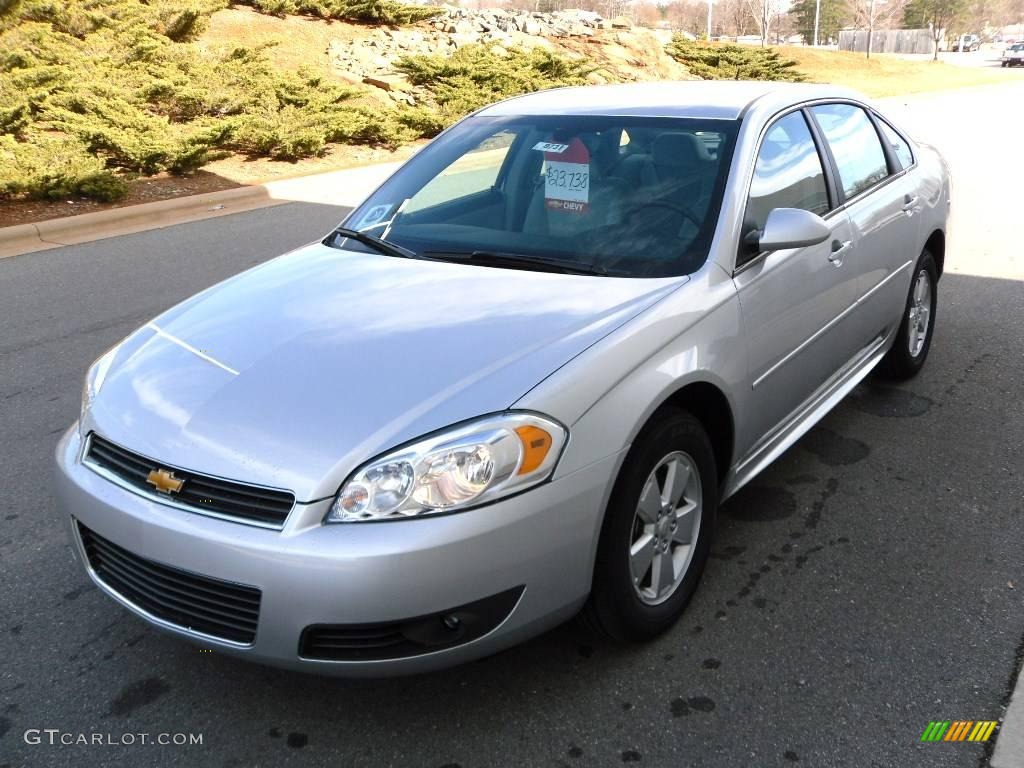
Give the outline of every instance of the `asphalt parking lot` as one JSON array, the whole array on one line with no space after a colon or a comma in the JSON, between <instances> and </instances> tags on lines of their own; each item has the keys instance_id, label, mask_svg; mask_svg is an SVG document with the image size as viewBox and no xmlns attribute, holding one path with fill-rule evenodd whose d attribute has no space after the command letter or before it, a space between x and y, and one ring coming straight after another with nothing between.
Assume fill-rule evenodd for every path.
<instances>
[{"instance_id":1,"label":"asphalt parking lot","mask_svg":"<svg viewBox=\"0 0 1024 768\"><path fill-rule=\"evenodd\" d=\"M135 327L200 288L316 237L339 219L344 209L298 203L0 261L0 708L0 766L187 766L576 766L985 766L990 745L918 741L928 721L1000 719L1024 651L1024 272L1016 191L1024 172L1019 120L1024 84L887 100L892 115L946 152L955 178L954 222L931 357L920 378L896 388L869 380L723 510L710 566L690 609L674 630L646 647L605 646L570 625L484 661L423 677L356 682L286 673L233 660L158 633L96 591L73 560L50 494L51 454L59 435L78 415L82 375L90 361ZM72 734L202 733L201 746L26 744L25 730L49 728Z\"/></svg>"}]
</instances>

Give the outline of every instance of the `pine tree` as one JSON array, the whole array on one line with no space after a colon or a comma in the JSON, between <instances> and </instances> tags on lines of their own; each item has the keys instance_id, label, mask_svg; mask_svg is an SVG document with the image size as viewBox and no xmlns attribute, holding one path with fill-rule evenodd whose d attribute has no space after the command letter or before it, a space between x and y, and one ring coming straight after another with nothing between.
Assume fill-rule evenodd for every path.
<instances>
[{"instance_id":1,"label":"pine tree","mask_svg":"<svg viewBox=\"0 0 1024 768\"><path fill-rule=\"evenodd\" d=\"M818 43L821 44L838 37L838 31L851 22L852 12L846 0L821 0L818 24ZM797 0L789 10L796 20L796 30L803 38L805 43L812 44L814 40L815 17L817 6L817 0Z\"/></svg>"},{"instance_id":2,"label":"pine tree","mask_svg":"<svg viewBox=\"0 0 1024 768\"><path fill-rule=\"evenodd\" d=\"M935 45L933 58L937 61L938 44L946 30L956 22L958 18L967 10L967 0L911 0L904 9L904 26L909 29L924 28L931 28Z\"/></svg>"}]
</instances>

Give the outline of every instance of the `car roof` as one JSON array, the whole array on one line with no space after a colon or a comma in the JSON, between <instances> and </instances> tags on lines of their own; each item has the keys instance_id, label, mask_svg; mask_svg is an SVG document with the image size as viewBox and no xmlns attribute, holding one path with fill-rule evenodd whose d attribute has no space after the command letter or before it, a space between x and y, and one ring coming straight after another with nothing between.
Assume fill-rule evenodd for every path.
<instances>
[{"instance_id":1,"label":"car roof","mask_svg":"<svg viewBox=\"0 0 1024 768\"><path fill-rule=\"evenodd\" d=\"M596 115L619 116L682 117L721 119L735 119L756 102L759 106L784 108L792 104L823 98L849 98L864 100L857 92L831 85L753 81L695 81L652 82L550 89L512 98L484 108L479 114L489 116L532 115Z\"/></svg>"}]
</instances>

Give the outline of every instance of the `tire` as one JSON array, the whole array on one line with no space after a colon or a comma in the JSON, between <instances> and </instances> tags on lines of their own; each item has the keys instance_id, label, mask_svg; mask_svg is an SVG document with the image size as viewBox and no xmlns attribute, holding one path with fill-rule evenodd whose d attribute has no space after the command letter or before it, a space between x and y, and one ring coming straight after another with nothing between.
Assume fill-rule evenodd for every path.
<instances>
[{"instance_id":1,"label":"tire","mask_svg":"<svg viewBox=\"0 0 1024 768\"><path fill-rule=\"evenodd\" d=\"M716 464L711 443L701 423L687 411L666 407L656 413L637 437L619 473L605 515L598 546L591 595L581 615L584 624L593 632L619 642L648 640L667 630L681 615L697 587L708 558L714 530L718 496ZM665 505L665 479L670 471L677 480L689 469L689 477L676 504ZM637 577L644 556L653 550L650 568ZM630 555L634 548L642 553L635 559ZM661 577L654 582L656 566Z\"/></svg>"},{"instance_id":2,"label":"tire","mask_svg":"<svg viewBox=\"0 0 1024 768\"><path fill-rule=\"evenodd\" d=\"M884 377L896 380L906 380L918 374L926 361L932 341L937 310L937 290L938 274L935 260L926 248L919 258L914 270L900 325L893 345L879 365L878 372ZM921 285L927 280L927 299L923 300ZM922 321L920 317L922 307L927 307L927 315Z\"/></svg>"}]
</instances>

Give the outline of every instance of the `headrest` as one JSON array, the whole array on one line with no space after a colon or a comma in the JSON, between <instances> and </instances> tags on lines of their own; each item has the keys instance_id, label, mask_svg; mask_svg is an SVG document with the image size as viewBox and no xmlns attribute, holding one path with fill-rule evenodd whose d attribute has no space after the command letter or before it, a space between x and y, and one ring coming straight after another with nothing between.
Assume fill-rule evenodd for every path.
<instances>
[{"instance_id":1,"label":"headrest","mask_svg":"<svg viewBox=\"0 0 1024 768\"><path fill-rule=\"evenodd\" d=\"M665 133L656 138L652 147L652 160L656 166L668 166L692 168L701 164L710 162L712 159L702 141L692 133Z\"/></svg>"}]
</instances>

